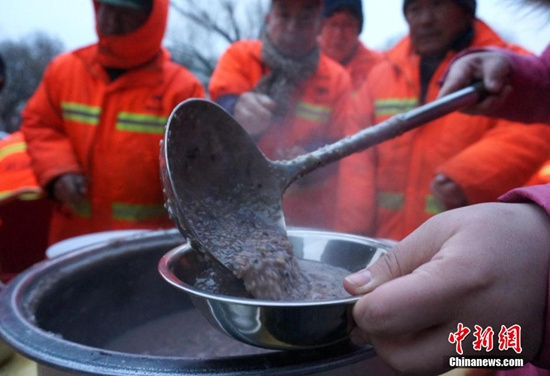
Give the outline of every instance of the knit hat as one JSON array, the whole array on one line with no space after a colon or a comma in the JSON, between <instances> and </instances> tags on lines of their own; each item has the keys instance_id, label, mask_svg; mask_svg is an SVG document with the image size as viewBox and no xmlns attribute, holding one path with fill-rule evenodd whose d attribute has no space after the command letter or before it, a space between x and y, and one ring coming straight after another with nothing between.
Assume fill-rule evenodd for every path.
<instances>
[{"instance_id":1,"label":"knit hat","mask_svg":"<svg viewBox=\"0 0 550 376\"><path fill-rule=\"evenodd\" d=\"M329 17L336 12L345 9L349 10L359 21L359 33L361 32L363 25L363 20L362 0L323 0L323 15L325 18Z\"/></svg>"},{"instance_id":2,"label":"knit hat","mask_svg":"<svg viewBox=\"0 0 550 376\"><path fill-rule=\"evenodd\" d=\"M467 11L472 14L475 14L476 10L476 0L452 0L458 5L462 7ZM403 11L406 11L405 10L408 5L412 0L405 0L404 3L403 7Z\"/></svg>"},{"instance_id":3,"label":"knit hat","mask_svg":"<svg viewBox=\"0 0 550 376\"><path fill-rule=\"evenodd\" d=\"M133 9L140 10L150 11L152 4L152 0L96 0L97 2L104 3L116 6L124 7Z\"/></svg>"}]
</instances>

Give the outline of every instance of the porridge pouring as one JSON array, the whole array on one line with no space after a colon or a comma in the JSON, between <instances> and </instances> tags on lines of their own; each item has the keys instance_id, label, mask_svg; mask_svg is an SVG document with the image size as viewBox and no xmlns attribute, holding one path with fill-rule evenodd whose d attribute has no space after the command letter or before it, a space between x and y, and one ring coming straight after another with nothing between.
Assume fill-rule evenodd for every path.
<instances>
[{"instance_id":1,"label":"porridge pouring","mask_svg":"<svg viewBox=\"0 0 550 376\"><path fill-rule=\"evenodd\" d=\"M218 272L227 274L227 280L238 279L255 299L286 301L328 300L347 297L341 286L329 286L328 281L342 280L348 271L334 269L318 271L322 264L303 266L295 255L287 235L282 207L282 196L286 188L299 178L316 169L377 144L398 136L423 124L478 101L484 91L482 85L477 84L363 130L353 135L288 161L274 161L267 159L240 124L220 106L208 100L192 99L183 102L174 109L167 124L165 138L161 145L161 169L167 207L171 218L193 247L210 256L222 265ZM208 286L211 281L206 281L203 286ZM324 276L325 280L319 280L319 276Z\"/></svg>"}]
</instances>

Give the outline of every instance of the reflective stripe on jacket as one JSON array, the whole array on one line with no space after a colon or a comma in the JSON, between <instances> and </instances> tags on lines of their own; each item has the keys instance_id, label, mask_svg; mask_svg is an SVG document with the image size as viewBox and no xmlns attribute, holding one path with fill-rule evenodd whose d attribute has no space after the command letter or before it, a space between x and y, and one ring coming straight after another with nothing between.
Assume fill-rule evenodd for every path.
<instances>
[{"instance_id":1,"label":"reflective stripe on jacket","mask_svg":"<svg viewBox=\"0 0 550 376\"><path fill-rule=\"evenodd\" d=\"M42 197L42 190L38 184L35 176L30 164L30 158L27 152L27 145L21 132L16 132L0 140L0 201L16 198L23 200L30 200Z\"/></svg>"},{"instance_id":2,"label":"reflective stripe on jacket","mask_svg":"<svg viewBox=\"0 0 550 376\"><path fill-rule=\"evenodd\" d=\"M259 141L259 146L267 157L274 160L285 159L294 150L311 151L334 141L345 135L348 119L348 108L351 91L350 79L343 67L322 54L317 71L303 82L293 94L291 101L294 105L289 116L281 123L274 124L264 133ZM307 226L326 228L332 227L337 167L336 163L309 174L292 185L287 191L283 201L285 218L288 225ZM211 78L209 89L211 98L215 101L221 97L229 95L239 95L253 90L258 82L270 69L263 63L261 57L261 41L237 41L222 55Z\"/></svg>"},{"instance_id":3,"label":"reflective stripe on jacket","mask_svg":"<svg viewBox=\"0 0 550 376\"><path fill-rule=\"evenodd\" d=\"M526 125L503 120L498 120L455 112L377 146L364 164L371 166L371 171L359 173L362 163L355 163L345 177L347 184L342 184L339 195L339 212L344 212L352 219L347 219L345 227L338 230L367 233L373 236L400 240L426 220L443 209L432 195L430 184L436 174L443 174L458 184L465 193L470 204L497 200L500 195L513 188L525 184L528 179L549 156L550 146L550 127L540 124ZM410 41L407 36L387 54L388 60L376 66L371 73L367 84L361 88L354 117L364 126L379 123L398 113L410 110L418 105L420 89L419 74L419 57L412 52ZM499 46L523 52L519 47L508 45L503 41L484 23L478 20L475 26L474 46ZM439 89L438 81L455 53L449 52L429 83L427 102L435 100ZM364 180L357 182L356 176L361 175Z\"/></svg>"},{"instance_id":4,"label":"reflective stripe on jacket","mask_svg":"<svg viewBox=\"0 0 550 376\"><path fill-rule=\"evenodd\" d=\"M50 243L66 238L91 232L135 228L147 228L152 229L174 227L163 207L164 201L160 179L159 162L159 143L163 136L164 127L171 112L178 103L190 97L204 97L204 90L196 78L186 69L171 62L167 52L163 52L154 61L139 69L128 71L114 81L110 81L104 70L95 60L97 46L93 45L58 57L50 64L39 87L24 110L22 128L28 142L28 148L39 183L46 188L56 177L66 173L81 173L86 176L88 187L88 201L77 208L56 207L52 221Z\"/></svg>"}]
</instances>

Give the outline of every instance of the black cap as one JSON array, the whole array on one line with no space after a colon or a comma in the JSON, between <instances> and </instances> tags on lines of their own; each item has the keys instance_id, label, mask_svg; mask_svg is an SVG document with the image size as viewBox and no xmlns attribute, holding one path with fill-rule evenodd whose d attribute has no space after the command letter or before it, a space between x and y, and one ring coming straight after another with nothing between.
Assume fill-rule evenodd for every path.
<instances>
[{"instance_id":1,"label":"black cap","mask_svg":"<svg viewBox=\"0 0 550 376\"><path fill-rule=\"evenodd\" d=\"M329 17L336 12L345 9L349 10L359 21L359 34L362 30L364 19L363 20L362 0L323 0L323 15L325 18Z\"/></svg>"},{"instance_id":2,"label":"black cap","mask_svg":"<svg viewBox=\"0 0 550 376\"><path fill-rule=\"evenodd\" d=\"M475 15L477 2L475 1L477 0L452 0L458 5L462 7L467 11L472 14ZM403 7L403 11L405 11L405 9L412 0L405 0L404 3Z\"/></svg>"},{"instance_id":3,"label":"black cap","mask_svg":"<svg viewBox=\"0 0 550 376\"><path fill-rule=\"evenodd\" d=\"M137 10L141 10L149 12L152 8L152 0L96 0L97 2L109 4L111 5L123 7Z\"/></svg>"}]
</instances>

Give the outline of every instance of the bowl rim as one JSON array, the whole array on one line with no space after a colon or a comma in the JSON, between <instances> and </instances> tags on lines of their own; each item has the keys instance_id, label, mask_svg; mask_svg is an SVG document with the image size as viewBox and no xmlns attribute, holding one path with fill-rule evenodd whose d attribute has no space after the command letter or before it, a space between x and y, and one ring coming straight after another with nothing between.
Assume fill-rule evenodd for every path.
<instances>
[{"instance_id":1,"label":"bowl rim","mask_svg":"<svg viewBox=\"0 0 550 376\"><path fill-rule=\"evenodd\" d=\"M198 289L175 276L171 269L171 264L177 255L192 250L191 242L187 242L169 251L159 260L158 269L161 276L171 285L191 295L191 297L199 297L210 300L226 303L260 307L297 307L301 308L347 304L351 305L357 302L361 297L355 296L339 299L315 301L278 301L237 297L214 293ZM299 228L292 228L287 231L289 235L311 234L332 239L337 235L338 239L349 240L365 243L367 241L376 244L380 248L384 248L387 253L392 245L379 239L375 239L352 234L338 232L313 229Z\"/></svg>"}]
</instances>

